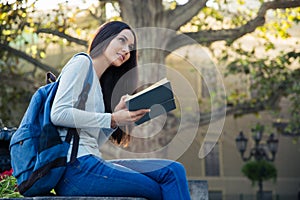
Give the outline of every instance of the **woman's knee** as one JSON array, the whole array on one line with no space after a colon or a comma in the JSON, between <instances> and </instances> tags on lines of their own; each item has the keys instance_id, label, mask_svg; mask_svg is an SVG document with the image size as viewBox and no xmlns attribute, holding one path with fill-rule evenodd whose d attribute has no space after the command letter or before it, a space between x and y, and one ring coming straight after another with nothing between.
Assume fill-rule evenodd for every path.
<instances>
[{"instance_id":1,"label":"woman's knee","mask_svg":"<svg viewBox=\"0 0 300 200\"><path fill-rule=\"evenodd\" d=\"M174 174L178 177L178 176L184 178L186 177L186 171L184 165L182 163L175 161L173 162L169 165L169 167Z\"/></svg>"}]
</instances>

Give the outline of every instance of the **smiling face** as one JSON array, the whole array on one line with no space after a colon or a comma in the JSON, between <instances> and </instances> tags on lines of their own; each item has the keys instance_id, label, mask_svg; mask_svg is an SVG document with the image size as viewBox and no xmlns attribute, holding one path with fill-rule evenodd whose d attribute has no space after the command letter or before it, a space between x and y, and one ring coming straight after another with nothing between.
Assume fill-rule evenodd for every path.
<instances>
[{"instance_id":1,"label":"smiling face","mask_svg":"<svg viewBox=\"0 0 300 200\"><path fill-rule=\"evenodd\" d=\"M130 57L130 51L133 50L134 46L135 40L133 33L128 29L124 29L110 42L103 54L105 57L111 64L112 65L117 67L120 66L127 61Z\"/></svg>"}]
</instances>

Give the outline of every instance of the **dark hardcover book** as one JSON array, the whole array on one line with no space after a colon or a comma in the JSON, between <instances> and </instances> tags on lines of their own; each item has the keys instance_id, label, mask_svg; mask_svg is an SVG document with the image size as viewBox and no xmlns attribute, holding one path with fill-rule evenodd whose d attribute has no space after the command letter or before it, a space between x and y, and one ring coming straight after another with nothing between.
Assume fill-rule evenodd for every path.
<instances>
[{"instance_id":1,"label":"dark hardcover book","mask_svg":"<svg viewBox=\"0 0 300 200\"><path fill-rule=\"evenodd\" d=\"M170 81L169 81L165 78L156 83L141 91L133 95L128 95L128 96L125 102L128 109L128 110L133 111L141 109L150 109L150 112L144 115L141 119L134 123L137 125L139 125L143 123L160 115L168 112L172 110L176 109L176 106L174 97Z\"/></svg>"}]
</instances>

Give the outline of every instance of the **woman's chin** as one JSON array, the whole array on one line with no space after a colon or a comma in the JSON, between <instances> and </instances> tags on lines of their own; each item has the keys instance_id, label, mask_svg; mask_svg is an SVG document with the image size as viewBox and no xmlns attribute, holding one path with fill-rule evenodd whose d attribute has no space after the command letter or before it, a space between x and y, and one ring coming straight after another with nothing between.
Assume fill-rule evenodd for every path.
<instances>
[{"instance_id":1,"label":"woman's chin","mask_svg":"<svg viewBox=\"0 0 300 200\"><path fill-rule=\"evenodd\" d=\"M112 66L115 67L119 67L124 63L119 62L114 62L110 65Z\"/></svg>"}]
</instances>

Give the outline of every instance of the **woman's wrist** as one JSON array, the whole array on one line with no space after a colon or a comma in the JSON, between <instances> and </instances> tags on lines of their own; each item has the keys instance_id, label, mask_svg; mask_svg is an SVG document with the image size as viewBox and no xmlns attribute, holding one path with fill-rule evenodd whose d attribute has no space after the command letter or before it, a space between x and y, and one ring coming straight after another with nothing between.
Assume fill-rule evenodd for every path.
<instances>
[{"instance_id":1,"label":"woman's wrist","mask_svg":"<svg viewBox=\"0 0 300 200\"><path fill-rule=\"evenodd\" d=\"M112 113L111 116L111 128L115 129L116 127L117 129L117 123L115 119L114 113Z\"/></svg>"}]
</instances>

